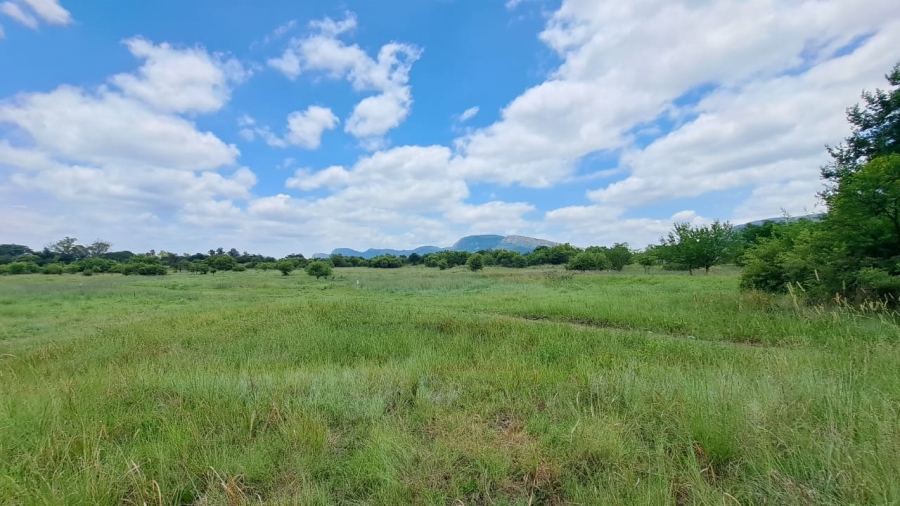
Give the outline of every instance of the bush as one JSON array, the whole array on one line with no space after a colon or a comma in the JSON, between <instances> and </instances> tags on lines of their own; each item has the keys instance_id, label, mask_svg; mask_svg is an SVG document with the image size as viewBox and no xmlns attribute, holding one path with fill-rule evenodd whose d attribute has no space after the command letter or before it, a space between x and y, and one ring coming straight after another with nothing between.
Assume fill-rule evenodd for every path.
<instances>
[{"instance_id":1,"label":"bush","mask_svg":"<svg viewBox=\"0 0 900 506\"><path fill-rule=\"evenodd\" d=\"M857 275L857 288L862 292L860 298L873 298L883 299L888 298L894 301L900 300L900 276L893 276L887 271L883 269L869 267L861 269Z\"/></svg>"},{"instance_id":2,"label":"bush","mask_svg":"<svg viewBox=\"0 0 900 506\"><path fill-rule=\"evenodd\" d=\"M29 262L15 262L8 264L8 273L13 275L17 275L35 273L41 272L41 268L36 264Z\"/></svg>"},{"instance_id":3,"label":"bush","mask_svg":"<svg viewBox=\"0 0 900 506\"><path fill-rule=\"evenodd\" d=\"M308 264L306 268L306 273L311 276L315 276L317 280L321 277L326 277L332 275L333 270L331 264L327 262L321 261L313 261Z\"/></svg>"},{"instance_id":4,"label":"bush","mask_svg":"<svg viewBox=\"0 0 900 506\"><path fill-rule=\"evenodd\" d=\"M237 272L244 272L247 270L245 266L240 264L236 264L232 269L232 271Z\"/></svg>"},{"instance_id":5,"label":"bush","mask_svg":"<svg viewBox=\"0 0 900 506\"><path fill-rule=\"evenodd\" d=\"M295 265L294 261L290 260L281 260L275 264L275 268L280 271L282 275L287 276L295 269Z\"/></svg>"},{"instance_id":6,"label":"bush","mask_svg":"<svg viewBox=\"0 0 900 506\"><path fill-rule=\"evenodd\" d=\"M470 256L466 263L467 267L473 272L474 272L484 269L484 258L481 254L477 253Z\"/></svg>"},{"instance_id":7,"label":"bush","mask_svg":"<svg viewBox=\"0 0 900 506\"><path fill-rule=\"evenodd\" d=\"M63 274L64 270L63 266L59 264L49 264L43 268L43 274L50 275L59 275Z\"/></svg>"},{"instance_id":8,"label":"bush","mask_svg":"<svg viewBox=\"0 0 900 506\"><path fill-rule=\"evenodd\" d=\"M598 253L582 252L572 258L566 266L567 270L591 271L602 270L606 270L611 269L612 265L608 258L602 253Z\"/></svg>"},{"instance_id":9,"label":"bush","mask_svg":"<svg viewBox=\"0 0 900 506\"><path fill-rule=\"evenodd\" d=\"M210 270L210 266L203 261L195 261L191 263L190 268L189 267L190 272L194 272L203 275L208 274Z\"/></svg>"}]
</instances>

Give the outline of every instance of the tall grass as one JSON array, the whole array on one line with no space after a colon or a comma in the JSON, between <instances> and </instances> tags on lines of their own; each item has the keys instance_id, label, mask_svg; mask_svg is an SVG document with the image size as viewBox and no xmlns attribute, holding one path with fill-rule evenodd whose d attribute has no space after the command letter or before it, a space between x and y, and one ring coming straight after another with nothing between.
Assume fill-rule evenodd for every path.
<instances>
[{"instance_id":1,"label":"tall grass","mask_svg":"<svg viewBox=\"0 0 900 506\"><path fill-rule=\"evenodd\" d=\"M790 299L739 293L734 275L574 275L552 270L465 272L403 268L392 272L340 268L332 282L270 273L179 275L153 280L107 276L2 278L0 287L0 504L884 504L900 502L900 338L893 318L794 306Z\"/></svg>"}]
</instances>

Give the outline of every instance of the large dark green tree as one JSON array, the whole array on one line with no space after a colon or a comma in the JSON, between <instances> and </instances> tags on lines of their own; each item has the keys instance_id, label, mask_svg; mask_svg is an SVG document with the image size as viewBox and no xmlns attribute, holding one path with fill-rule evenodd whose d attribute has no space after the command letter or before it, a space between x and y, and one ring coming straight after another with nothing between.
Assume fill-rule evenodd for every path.
<instances>
[{"instance_id":1,"label":"large dark green tree","mask_svg":"<svg viewBox=\"0 0 900 506\"><path fill-rule=\"evenodd\" d=\"M851 126L851 135L845 139L844 143L835 147L829 147L828 151L833 159L831 163L822 168L822 176L826 183L826 188L822 194L827 203L831 196L845 177L856 172L868 162L880 156L900 153L900 62L885 76L892 88L888 90L877 89L873 92L866 91L862 93L863 105L857 104L847 110L847 118Z\"/></svg>"}]
</instances>

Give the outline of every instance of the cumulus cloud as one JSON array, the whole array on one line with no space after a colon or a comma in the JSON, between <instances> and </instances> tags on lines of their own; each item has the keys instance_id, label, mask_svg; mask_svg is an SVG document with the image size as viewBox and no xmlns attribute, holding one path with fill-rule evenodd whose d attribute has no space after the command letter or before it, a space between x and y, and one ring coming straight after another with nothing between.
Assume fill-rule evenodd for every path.
<instances>
[{"instance_id":1,"label":"cumulus cloud","mask_svg":"<svg viewBox=\"0 0 900 506\"><path fill-rule=\"evenodd\" d=\"M381 137L401 124L409 115L412 103L409 75L412 65L421 55L421 50L412 45L393 42L384 45L374 59L356 44L349 45L338 38L357 27L356 17L349 12L345 19L338 21L328 18L310 23L311 32L308 36L292 38L281 56L268 61L269 66L278 70L291 79L295 79L304 71L317 72L334 79L347 79L358 92L377 92L372 96L366 97L359 102L346 122L345 131L364 141L364 145L379 145L370 139Z\"/></svg>"},{"instance_id":2,"label":"cumulus cloud","mask_svg":"<svg viewBox=\"0 0 900 506\"><path fill-rule=\"evenodd\" d=\"M288 117L288 133L286 138L291 144L303 147L307 149L317 149L320 145L323 132L335 128L339 121L330 109L318 106L310 106L304 111L298 111L291 113Z\"/></svg>"},{"instance_id":3,"label":"cumulus cloud","mask_svg":"<svg viewBox=\"0 0 900 506\"><path fill-rule=\"evenodd\" d=\"M685 203L682 213L659 213L654 205L675 199L706 198L713 192L739 188L750 196L724 217L739 221L814 211L819 166L826 160L823 144L840 142L848 130L843 111L863 90L883 86L883 73L893 64L900 41L900 14L890 0L872 0L864 10L851 0L823 0L816 2L644 0L629 2L563 0L538 37L561 61L541 83L523 91L500 110L500 119L484 127L468 129L450 145L388 147L385 135L408 119L412 105L410 71L422 52L415 46L390 41L373 54L347 41L358 25L355 16L310 22L304 35L291 38L282 54L267 63L290 78L307 77L347 80L360 98L342 127L372 152L349 164L299 168L286 178L284 193L254 196L255 174L238 166L238 150L197 127L192 116L222 110L244 70L201 48L170 47L132 39L128 45L144 65L134 72L111 78L109 90L63 87L48 93L26 93L0 103L0 122L11 125L17 134L0 143L0 168L15 167L0 187L0 199L13 205L41 202L40 196L24 202L22 195L55 195L63 202L92 198L99 204L79 207L79 219L111 219L94 216L105 205L127 207L149 234L195 241L179 224L208 228L204 239L217 234L278 253L324 251L338 245L353 247L447 245L466 232L521 233L585 246L626 240L637 246L655 242L676 221L709 222ZM286 126L278 134L248 116L237 119L240 136L278 146L320 147L323 132L341 124L332 110L313 106L287 115ZM545 208L526 201L472 203L468 189L474 183L551 188L561 183L584 183L584 199ZM455 118L460 124L478 113L474 107ZM592 170L595 158L614 162ZM31 209L16 211L26 220Z\"/></svg>"},{"instance_id":4,"label":"cumulus cloud","mask_svg":"<svg viewBox=\"0 0 900 506\"><path fill-rule=\"evenodd\" d=\"M22 93L0 103L0 125L13 134L0 142L0 178L5 188L15 190L7 202L26 202L50 221L55 220L72 228L101 227L131 235L138 224L176 225L171 219L197 202L224 199L249 199L257 179L251 169L235 166L240 153L235 146L226 144L213 134L199 130L193 122L177 113L196 113L219 109L228 96L221 88L228 79L228 63L211 55L198 54L199 49L176 49L143 41L135 54L153 59L151 71L145 66L126 78L123 73L111 79L120 86L91 89L64 85L48 92ZM219 64L225 68L197 70L188 76L178 74L186 67L159 62L190 62L194 64ZM159 91L168 90L179 97L166 98Z\"/></svg>"},{"instance_id":5,"label":"cumulus cloud","mask_svg":"<svg viewBox=\"0 0 900 506\"><path fill-rule=\"evenodd\" d=\"M625 3L566 0L550 18L540 38L563 59L548 80L524 92L501 111L501 120L456 141L464 162L460 167L470 179L508 184L517 183L529 186L550 186L572 175L582 157L594 152L632 152L622 165L629 169L642 151L633 147L635 129L669 117L676 108L678 99L701 87L725 88L735 97L745 97L743 92L790 75L804 76L830 60L837 50L861 37L876 33L863 47L881 47L877 73L870 70L869 58L851 58L832 73L820 72L815 76L823 80L810 89L797 88L793 97L766 96L762 90L756 94L757 103L741 98L744 109L763 107L772 99L813 101L817 95L846 104L863 86L876 84L894 56L887 48L898 43L897 12L890 0L879 0L862 10L850 0L777 4L768 0L691 2L687 1L641 0ZM819 129L806 136L811 146L839 140L842 129ZM840 118L841 105L835 109L820 105L821 113ZM639 184L626 193L646 202ZM669 167L670 177L681 169ZM716 105L729 108L724 98ZM752 178L737 184L753 183ZM845 92L856 85L854 93ZM714 136L706 144L715 144Z\"/></svg>"},{"instance_id":6,"label":"cumulus cloud","mask_svg":"<svg viewBox=\"0 0 900 506\"><path fill-rule=\"evenodd\" d=\"M276 134L268 126L260 125L250 116L244 115L238 118L239 134L245 140L252 141L259 137L272 147L285 148L291 145L313 150L319 148L324 131L334 129L340 121L329 108L318 106L309 106L306 110L291 112L287 118L287 132L283 137Z\"/></svg>"},{"instance_id":7,"label":"cumulus cloud","mask_svg":"<svg viewBox=\"0 0 900 506\"><path fill-rule=\"evenodd\" d=\"M109 82L121 89L123 94L162 110L181 113L188 112L207 113L217 111L230 99L231 85L240 83L247 77L247 73L236 59L211 54L199 47L178 49L166 43L156 45L140 36L124 41L133 56L146 60L144 64L136 73L124 73L113 76Z\"/></svg>"}]
</instances>

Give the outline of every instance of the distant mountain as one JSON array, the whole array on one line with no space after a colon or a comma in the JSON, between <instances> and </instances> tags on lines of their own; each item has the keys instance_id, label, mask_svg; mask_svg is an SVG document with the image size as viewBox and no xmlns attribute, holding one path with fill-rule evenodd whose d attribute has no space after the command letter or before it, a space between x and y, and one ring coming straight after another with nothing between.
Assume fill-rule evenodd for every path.
<instances>
[{"instance_id":1,"label":"distant mountain","mask_svg":"<svg viewBox=\"0 0 900 506\"><path fill-rule=\"evenodd\" d=\"M482 250L496 249L505 238L505 236L495 235L476 235L474 236L468 236L460 239L452 246L449 249L456 251L465 251L474 252Z\"/></svg>"},{"instance_id":2,"label":"distant mountain","mask_svg":"<svg viewBox=\"0 0 900 506\"><path fill-rule=\"evenodd\" d=\"M362 257L368 259L383 255L404 256L408 256L414 253L421 255L432 253L446 249L434 246L424 246L409 250L381 249L375 249L371 248L362 252L348 248L338 248L333 250L331 254L339 254L345 256L353 256ZM313 258L328 258L328 254L317 253Z\"/></svg>"},{"instance_id":3,"label":"distant mountain","mask_svg":"<svg viewBox=\"0 0 900 506\"><path fill-rule=\"evenodd\" d=\"M782 223L790 221L795 221L805 219L815 221L820 221L825 214L819 213L793 217L781 217L758 220L734 226L733 229L738 231L751 225L758 226L762 225L767 222Z\"/></svg>"},{"instance_id":4,"label":"distant mountain","mask_svg":"<svg viewBox=\"0 0 900 506\"><path fill-rule=\"evenodd\" d=\"M330 254L339 254L345 256L356 256L370 259L381 255L408 256L414 253L421 255L447 250L475 252L490 249L499 249L515 251L522 253L527 253L539 246L555 246L555 242L523 236L480 235L463 237L449 248L442 248L434 246L424 246L411 250L379 249L369 249L363 252L347 248L337 248ZM329 254L315 253L312 258L328 258Z\"/></svg>"}]
</instances>

